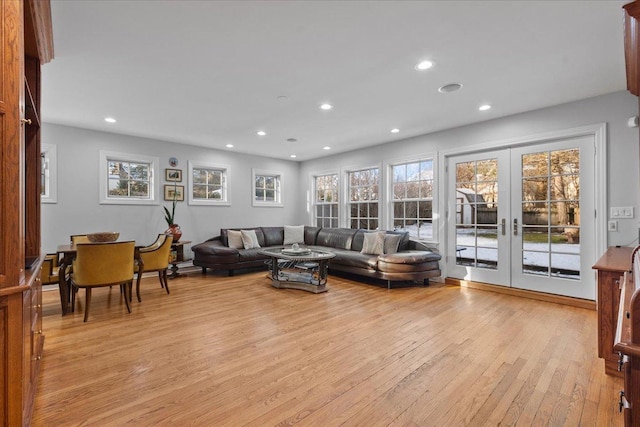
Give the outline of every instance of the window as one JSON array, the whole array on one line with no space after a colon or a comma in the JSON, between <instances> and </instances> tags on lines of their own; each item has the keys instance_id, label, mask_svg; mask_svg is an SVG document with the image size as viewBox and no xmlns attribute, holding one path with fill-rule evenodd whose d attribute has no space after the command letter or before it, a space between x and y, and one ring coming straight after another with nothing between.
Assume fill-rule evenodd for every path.
<instances>
[{"instance_id":1,"label":"window","mask_svg":"<svg viewBox=\"0 0 640 427\"><path fill-rule=\"evenodd\" d=\"M277 172L256 170L252 170L253 174L253 206L282 207L282 178L281 173Z\"/></svg>"},{"instance_id":2,"label":"window","mask_svg":"<svg viewBox=\"0 0 640 427\"><path fill-rule=\"evenodd\" d=\"M338 181L338 174L329 174L315 177L315 204L316 226L321 227L338 227L338 208L339 204Z\"/></svg>"},{"instance_id":3,"label":"window","mask_svg":"<svg viewBox=\"0 0 640 427\"><path fill-rule=\"evenodd\" d=\"M379 168L371 168L362 170L352 171L348 173L349 185L349 210L350 228L361 228L371 230L378 229L379 225L378 205L379 195Z\"/></svg>"},{"instance_id":4,"label":"window","mask_svg":"<svg viewBox=\"0 0 640 427\"><path fill-rule=\"evenodd\" d=\"M433 239L433 183L434 179L432 158L423 161L391 165L392 179L393 229L409 231L410 237L417 239Z\"/></svg>"},{"instance_id":5,"label":"window","mask_svg":"<svg viewBox=\"0 0 640 427\"><path fill-rule=\"evenodd\" d=\"M56 145L42 143L41 148L41 203L57 203L57 160Z\"/></svg>"},{"instance_id":6,"label":"window","mask_svg":"<svg viewBox=\"0 0 640 427\"><path fill-rule=\"evenodd\" d=\"M156 204L156 190L155 179L157 175L158 159L154 157L143 156L130 154L101 151L100 174L101 204Z\"/></svg>"},{"instance_id":7,"label":"window","mask_svg":"<svg viewBox=\"0 0 640 427\"><path fill-rule=\"evenodd\" d=\"M189 197L189 204L194 205L222 205L227 206L229 205L227 189L228 185L227 179L228 173L228 166L223 166L189 161L189 186L190 190Z\"/></svg>"}]
</instances>

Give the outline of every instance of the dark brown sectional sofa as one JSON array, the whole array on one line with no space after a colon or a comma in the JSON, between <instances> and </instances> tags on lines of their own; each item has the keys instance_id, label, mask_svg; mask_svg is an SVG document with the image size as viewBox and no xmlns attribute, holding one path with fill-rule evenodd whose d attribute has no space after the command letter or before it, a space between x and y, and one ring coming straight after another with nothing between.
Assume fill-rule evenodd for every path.
<instances>
[{"instance_id":1,"label":"dark brown sectional sofa","mask_svg":"<svg viewBox=\"0 0 640 427\"><path fill-rule=\"evenodd\" d=\"M386 280L390 286L393 281L419 281L427 285L430 278L441 276L439 261L442 257L421 242L410 240L408 232L387 231L386 234L397 234L401 236L397 251L393 253L376 255L361 253L366 230L358 229L310 227L304 226L304 246L330 251L336 254L335 258L331 259L329 265L330 270L347 272L363 276ZM225 270L232 276L235 269L264 266L267 257L258 253L259 249L236 249L228 246L228 229L221 229L220 235L192 247L194 255L193 264L201 267L204 275L207 269L216 271ZM255 227L242 230L254 230L261 248L283 246L284 238L284 227Z\"/></svg>"}]
</instances>

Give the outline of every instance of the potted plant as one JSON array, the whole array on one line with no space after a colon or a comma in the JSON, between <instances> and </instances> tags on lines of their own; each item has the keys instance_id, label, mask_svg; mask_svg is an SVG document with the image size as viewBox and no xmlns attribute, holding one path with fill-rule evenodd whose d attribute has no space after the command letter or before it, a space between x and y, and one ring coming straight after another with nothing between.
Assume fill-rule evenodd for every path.
<instances>
[{"instance_id":1,"label":"potted plant","mask_svg":"<svg viewBox=\"0 0 640 427\"><path fill-rule=\"evenodd\" d=\"M178 242L182 234L181 230L179 225L175 223L175 211L177 202L176 183L174 183L174 188L172 206L171 212L166 206L163 206L164 216L169 228L165 232L165 234L172 234L174 242Z\"/></svg>"}]
</instances>

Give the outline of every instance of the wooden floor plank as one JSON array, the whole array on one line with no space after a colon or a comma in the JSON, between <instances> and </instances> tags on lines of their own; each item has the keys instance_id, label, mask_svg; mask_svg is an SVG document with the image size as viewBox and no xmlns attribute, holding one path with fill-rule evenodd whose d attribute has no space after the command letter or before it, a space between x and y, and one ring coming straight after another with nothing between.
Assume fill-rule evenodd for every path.
<instances>
[{"instance_id":1,"label":"wooden floor plank","mask_svg":"<svg viewBox=\"0 0 640 427\"><path fill-rule=\"evenodd\" d=\"M155 278L143 278L142 303L134 301L129 315L117 288L95 290L88 323L83 323L83 291L74 313L61 317L57 290L43 293L43 327L46 337L32 426L73 425L135 425L256 426L279 425L327 426L536 425L623 425L615 404L622 379L605 376L602 360L597 358L596 311L481 290L439 284L391 289L331 275L327 293L319 294L271 288L262 271L229 277L190 272L187 276L170 282L171 294L167 295Z\"/></svg>"}]
</instances>

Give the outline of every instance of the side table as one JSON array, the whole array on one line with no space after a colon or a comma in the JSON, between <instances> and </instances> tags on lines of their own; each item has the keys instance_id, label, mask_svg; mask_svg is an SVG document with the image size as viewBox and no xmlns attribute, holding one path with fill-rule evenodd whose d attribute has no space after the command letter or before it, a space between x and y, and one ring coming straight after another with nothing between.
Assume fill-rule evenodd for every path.
<instances>
[{"instance_id":1,"label":"side table","mask_svg":"<svg viewBox=\"0 0 640 427\"><path fill-rule=\"evenodd\" d=\"M191 260L184 257L184 247L189 245L193 242L187 241L182 240L177 242L172 243L171 248L171 266L170 268L171 272L168 276L169 279L185 276L177 271L179 270L178 263Z\"/></svg>"}]
</instances>

